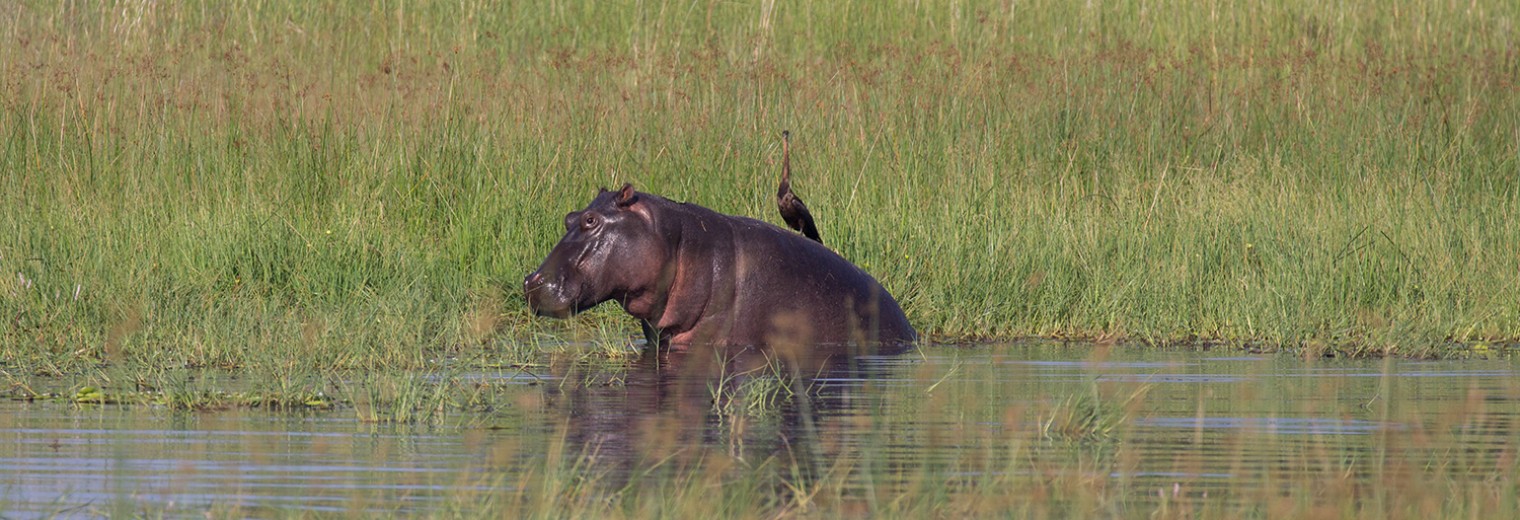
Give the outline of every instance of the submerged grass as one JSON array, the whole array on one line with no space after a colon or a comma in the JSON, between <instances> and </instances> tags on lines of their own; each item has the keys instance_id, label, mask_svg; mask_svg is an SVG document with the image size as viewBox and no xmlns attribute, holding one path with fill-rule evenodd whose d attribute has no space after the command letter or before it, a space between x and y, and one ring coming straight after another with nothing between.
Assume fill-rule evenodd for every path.
<instances>
[{"instance_id":1,"label":"submerged grass","mask_svg":"<svg viewBox=\"0 0 1520 520\"><path fill-rule=\"evenodd\" d=\"M339 514L535 518L1077 517L1132 518L1503 518L1520 504L1516 431L1520 381L1503 362L1455 362L1438 367L1408 360L1302 360L1287 356L1225 359L1134 350L1113 355L1101 348L1079 353L1057 342L941 350L919 363L897 362L879 379L832 378L797 386L778 369L680 381L614 383L628 374L594 364L554 365L552 385L484 384L444 371L424 377L362 377L336 384L335 399L361 401L358 418L326 411L315 424L285 424L279 414L206 414L175 407L135 407L131 403L78 405L99 414L0 414L0 430L29 432L24 442L7 444L21 456L54 457L83 466L112 456L110 445L144 452L117 462L119 490L91 489L78 468L41 464L20 477L80 478L79 496L63 494L54 506L23 493L18 510L91 508L139 516L325 517ZM217 384L214 376L181 379L184 392Z\"/></svg>"},{"instance_id":2,"label":"submerged grass","mask_svg":"<svg viewBox=\"0 0 1520 520\"><path fill-rule=\"evenodd\" d=\"M224 6L125 1L100 3L20 2L0 8L0 361L14 371L62 374L104 363L278 371L289 365L338 369L417 368L446 357L527 359L562 342L592 341L616 356L637 331L612 308L566 323L530 318L518 285L560 235L560 215L583 205L598 187L632 181L644 190L772 221L781 129L793 131L798 190L815 210L827 243L880 278L929 337L1089 336L1162 342L1212 340L1360 352L1439 356L1452 346L1520 339L1520 92L1519 7L1512 2L1344 2L1083 4L1070 2L820 3L730 2L351 4L247 1Z\"/></svg>"}]
</instances>

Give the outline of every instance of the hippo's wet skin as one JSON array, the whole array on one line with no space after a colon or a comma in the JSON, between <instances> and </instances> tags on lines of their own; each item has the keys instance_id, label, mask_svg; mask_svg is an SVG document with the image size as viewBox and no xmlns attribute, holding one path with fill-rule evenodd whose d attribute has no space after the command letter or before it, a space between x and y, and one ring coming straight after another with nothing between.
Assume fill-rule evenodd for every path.
<instances>
[{"instance_id":1,"label":"hippo's wet skin","mask_svg":"<svg viewBox=\"0 0 1520 520\"><path fill-rule=\"evenodd\" d=\"M619 191L602 190L586 208L565 216L566 233L537 270L525 278L524 289L528 305L538 315L565 318L609 300L618 301L628 313L646 323L660 347L680 351L695 345L758 346L787 351L800 347L851 346L850 352L896 353L915 341L916 335L894 298L872 277L820 243L763 221L721 214L693 204L675 202L625 186Z\"/></svg>"}]
</instances>

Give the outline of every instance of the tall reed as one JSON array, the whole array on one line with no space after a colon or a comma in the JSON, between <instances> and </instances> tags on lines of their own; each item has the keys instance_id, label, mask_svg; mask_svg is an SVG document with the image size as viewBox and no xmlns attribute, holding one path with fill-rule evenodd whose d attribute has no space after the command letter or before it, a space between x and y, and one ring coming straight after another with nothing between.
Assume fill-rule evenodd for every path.
<instances>
[{"instance_id":1,"label":"tall reed","mask_svg":"<svg viewBox=\"0 0 1520 520\"><path fill-rule=\"evenodd\" d=\"M598 187L622 183L729 212L776 220L769 196L779 170L779 133L793 130L798 191L810 202L830 245L880 278L930 336L1119 336L1162 342L1200 339L1418 354L1447 352L1449 345L1520 338L1520 218L1520 110L1517 6L1510 2L1280 2L1264 5L1162 1L1131 5L1059 2L833 3L728 2L349 4L248 1L219 6L123 0L104 3L23 3L0 9L0 224L0 354L8 363L64 369L107 360L250 368L297 358L318 367L422 367L432 354L534 349L538 341L595 340L616 350L637 331L610 308L566 324L530 318L517 285L559 236L559 216L584 204Z\"/></svg>"}]
</instances>

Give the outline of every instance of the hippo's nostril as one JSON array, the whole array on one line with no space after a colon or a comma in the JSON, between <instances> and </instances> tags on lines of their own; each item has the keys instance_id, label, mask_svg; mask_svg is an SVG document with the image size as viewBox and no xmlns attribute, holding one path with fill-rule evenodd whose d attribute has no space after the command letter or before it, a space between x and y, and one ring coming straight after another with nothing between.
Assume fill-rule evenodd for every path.
<instances>
[{"instance_id":1,"label":"hippo's nostril","mask_svg":"<svg viewBox=\"0 0 1520 520\"><path fill-rule=\"evenodd\" d=\"M545 286L542 274L536 271L525 277L522 288L524 293L531 300L534 294Z\"/></svg>"}]
</instances>

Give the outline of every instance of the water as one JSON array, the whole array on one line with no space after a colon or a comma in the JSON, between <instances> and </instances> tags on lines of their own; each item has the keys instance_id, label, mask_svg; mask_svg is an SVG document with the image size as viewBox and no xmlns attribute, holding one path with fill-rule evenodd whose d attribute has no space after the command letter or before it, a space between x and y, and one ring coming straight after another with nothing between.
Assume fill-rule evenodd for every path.
<instances>
[{"instance_id":1,"label":"water","mask_svg":"<svg viewBox=\"0 0 1520 520\"><path fill-rule=\"evenodd\" d=\"M351 409L294 414L252 410L189 412L146 406L0 402L0 506L6 517L140 513L264 515L277 512L462 513L519 504L545 487L583 486L573 493L614 493L677 482L721 464L723 478L775 482L781 496L800 483L831 481L838 496L880 509L879 495L910 496L927 488L1008 496L1011 505L1046 499L1084 513L1137 514L1177 504L1270 505L1274 501L1332 507L1352 499L1398 505L1423 492L1433 500L1489 500L1502 510L1512 504L1520 436L1520 369L1514 361L1312 360L1291 357L1031 343L928 348L919 355L865 360L856 366L783 371L762 366L753 372L651 369L647 367L558 369L527 377L515 370L447 375L494 395L495 408L450 412L424 424L374 424Z\"/></svg>"}]
</instances>

